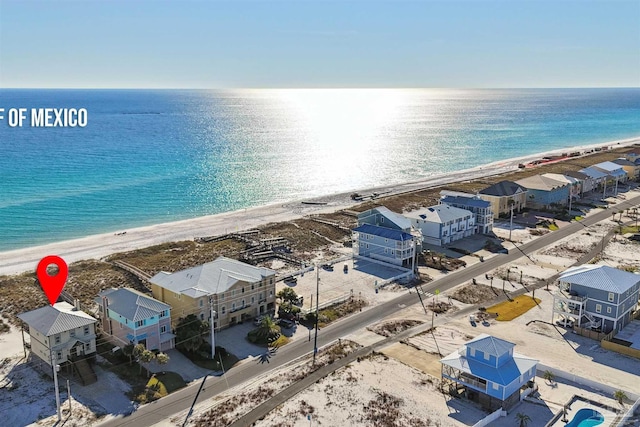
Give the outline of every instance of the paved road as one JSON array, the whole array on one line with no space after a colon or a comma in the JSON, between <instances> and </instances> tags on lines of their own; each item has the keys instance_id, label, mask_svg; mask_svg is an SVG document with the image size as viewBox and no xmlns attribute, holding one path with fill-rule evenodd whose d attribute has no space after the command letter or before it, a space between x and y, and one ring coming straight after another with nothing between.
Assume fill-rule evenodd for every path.
<instances>
[{"instance_id":1,"label":"paved road","mask_svg":"<svg viewBox=\"0 0 640 427\"><path fill-rule=\"evenodd\" d=\"M425 292L445 291L471 279L540 249L596 223L611 217L612 210L604 210L539 238L533 241L510 250L509 254L501 254L485 261L449 274L424 286ZM305 340L297 340L281 349L270 359L270 363L262 363L250 361L232 369L226 376L226 380L219 377L207 379L205 388L199 397L199 402L209 399L227 389L227 383L233 387L313 351L313 343ZM318 336L318 346L321 347L355 331L363 328L418 302L416 293L406 293L392 300L333 324L321 330ZM177 413L190 407L199 385L195 384L178 391L160 400L144 406L129 416L116 418L102 424L104 426L150 426L172 417ZM640 204L640 196L615 205L616 212Z\"/></svg>"}]
</instances>

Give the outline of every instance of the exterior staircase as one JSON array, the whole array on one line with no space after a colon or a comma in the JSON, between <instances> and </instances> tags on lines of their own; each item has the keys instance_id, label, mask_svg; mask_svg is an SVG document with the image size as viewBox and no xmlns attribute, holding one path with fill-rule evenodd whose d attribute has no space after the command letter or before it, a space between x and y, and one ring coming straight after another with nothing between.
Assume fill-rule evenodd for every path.
<instances>
[{"instance_id":1,"label":"exterior staircase","mask_svg":"<svg viewBox=\"0 0 640 427\"><path fill-rule=\"evenodd\" d=\"M83 386L89 385L97 382L97 376L86 358L78 358L73 362L74 370L78 375Z\"/></svg>"}]
</instances>

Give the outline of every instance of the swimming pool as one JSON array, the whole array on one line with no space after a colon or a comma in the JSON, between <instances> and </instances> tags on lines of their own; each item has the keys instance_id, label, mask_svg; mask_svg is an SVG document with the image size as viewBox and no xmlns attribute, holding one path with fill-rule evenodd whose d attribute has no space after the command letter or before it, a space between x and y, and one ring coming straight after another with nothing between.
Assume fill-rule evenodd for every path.
<instances>
[{"instance_id":1,"label":"swimming pool","mask_svg":"<svg viewBox=\"0 0 640 427\"><path fill-rule=\"evenodd\" d=\"M596 426L603 423L604 417L601 413L595 410L583 408L578 411L573 418L565 427L591 427Z\"/></svg>"}]
</instances>

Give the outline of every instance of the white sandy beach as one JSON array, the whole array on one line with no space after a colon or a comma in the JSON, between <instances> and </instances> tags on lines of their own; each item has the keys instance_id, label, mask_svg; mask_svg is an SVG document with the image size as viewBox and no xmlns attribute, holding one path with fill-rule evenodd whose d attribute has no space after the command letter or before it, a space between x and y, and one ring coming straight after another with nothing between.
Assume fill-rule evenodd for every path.
<instances>
[{"instance_id":1,"label":"white sandy beach","mask_svg":"<svg viewBox=\"0 0 640 427\"><path fill-rule=\"evenodd\" d=\"M54 254L62 257L68 263L86 259L97 259L113 253L133 250L171 241L189 240L199 236L209 236L247 229L273 222L287 221L313 213L326 213L349 207L355 204L350 198L351 192L316 197L314 201L326 203L322 205L303 204L298 201L251 208L209 216L124 230L127 234L106 233L39 246L0 252L0 275L9 275L34 270L39 260L47 255ZM455 182L475 179L517 170L519 163L524 163L550 155L555 155L566 152L589 150L593 148L607 146L616 148L640 143L640 136L631 139L567 148L516 158L509 159L457 172L435 176L417 181L373 188L359 191L364 194L375 192L387 195L437 186Z\"/></svg>"}]
</instances>

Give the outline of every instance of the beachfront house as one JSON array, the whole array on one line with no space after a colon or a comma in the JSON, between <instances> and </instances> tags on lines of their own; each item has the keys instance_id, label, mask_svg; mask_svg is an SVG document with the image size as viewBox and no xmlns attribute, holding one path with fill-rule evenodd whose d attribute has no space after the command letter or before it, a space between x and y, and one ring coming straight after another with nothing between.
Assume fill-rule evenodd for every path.
<instances>
[{"instance_id":1,"label":"beachfront house","mask_svg":"<svg viewBox=\"0 0 640 427\"><path fill-rule=\"evenodd\" d=\"M511 214L512 206L514 212L519 212L526 207L527 201L527 189L511 181L504 180L483 189L478 192L478 196L482 199L490 202L494 218L495 220L501 216L507 216Z\"/></svg>"},{"instance_id":2,"label":"beachfront house","mask_svg":"<svg viewBox=\"0 0 640 427\"><path fill-rule=\"evenodd\" d=\"M210 319L211 308L215 313L214 328L222 329L266 313L275 311L275 271L264 267L256 267L227 257L219 257L215 261L173 273L160 272L149 280L154 298L170 305L172 309L172 323L174 328L179 318L194 314L201 320Z\"/></svg>"},{"instance_id":3,"label":"beachfront house","mask_svg":"<svg viewBox=\"0 0 640 427\"><path fill-rule=\"evenodd\" d=\"M607 333L613 330L619 331L632 320L632 314L637 308L640 289L640 275L631 273L608 266L598 265L584 265L568 269L559 276L559 288L554 297L552 320L567 326L573 325L597 330Z\"/></svg>"},{"instance_id":4,"label":"beachfront house","mask_svg":"<svg viewBox=\"0 0 640 427\"><path fill-rule=\"evenodd\" d=\"M624 157L628 160L633 162L637 164L637 161L640 160L640 147L635 147L625 152Z\"/></svg>"},{"instance_id":5,"label":"beachfront house","mask_svg":"<svg viewBox=\"0 0 640 427\"><path fill-rule=\"evenodd\" d=\"M443 204L405 213L406 217L410 220L413 227L421 231L423 242L439 246L445 245L450 243L472 235L476 231L475 222L475 215L470 211Z\"/></svg>"},{"instance_id":6,"label":"beachfront house","mask_svg":"<svg viewBox=\"0 0 640 427\"><path fill-rule=\"evenodd\" d=\"M527 206L537 209L548 209L566 206L568 203L570 185L568 183L549 178L541 175L534 175L515 182L528 190L527 202Z\"/></svg>"},{"instance_id":7,"label":"beachfront house","mask_svg":"<svg viewBox=\"0 0 640 427\"><path fill-rule=\"evenodd\" d=\"M563 175L574 178L578 181L579 185L579 189L580 197L583 197L585 193L591 192L596 186L595 180L588 175L584 173L577 171L564 171Z\"/></svg>"},{"instance_id":8,"label":"beachfront house","mask_svg":"<svg viewBox=\"0 0 640 427\"><path fill-rule=\"evenodd\" d=\"M550 173L546 173L541 176L565 183L569 186L569 194L573 202L581 197L581 181L576 178L562 174Z\"/></svg>"},{"instance_id":9,"label":"beachfront house","mask_svg":"<svg viewBox=\"0 0 640 427\"><path fill-rule=\"evenodd\" d=\"M175 336L171 331L171 306L135 290L127 288L116 289L112 288L100 292L95 300L98 305L101 324L103 332L111 342L118 346L123 346L129 344L143 344L147 349L165 351L172 349L175 345Z\"/></svg>"},{"instance_id":10,"label":"beachfront house","mask_svg":"<svg viewBox=\"0 0 640 427\"><path fill-rule=\"evenodd\" d=\"M488 410L493 411L499 409L508 410L520 401L520 391L528 388L535 379L538 361L514 352L515 344L486 334L482 334L467 342L463 347L440 360L441 368L442 387L452 395L457 395L461 394L468 399L478 403Z\"/></svg>"},{"instance_id":11,"label":"beachfront house","mask_svg":"<svg viewBox=\"0 0 640 427\"><path fill-rule=\"evenodd\" d=\"M383 206L379 206L359 213L357 218L358 222L358 226L366 224L392 229L399 230L410 233L412 227L409 219L402 215L394 212Z\"/></svg>"},{"instance_id":12,"label":"beachfront house","mask_svg":"<svg viewBox=\"0 0 640 427\"><path fill-rule=\"evenodd\" d=\"M38 367L51 369L54 365L65 365L77 373L83 385L94 383L97 379L96 375L87 360L95 358L96 352L96 331L95 327L97 320L77 307L66 302L58 302L53 305L49 305L17 315L28 326L31 350L30 356L33 364Z\"/></svg>"},{"instance_id":13,"label":"beachfront house","mask_svg":"<svg viewBox=\"0 0 640 427\"><path fill-rule=\"evenodd\" d=\"M408 233L401 230L388 228L367 224L363 224L353 229L352 235L353 241L353 254L356 256L366 257L392 264L414 269L416 250L421 240L421 234L417 232Z\"/></svg>"},{"instance_id":14,"label":"beachfront house","mask_svg":"<svg viewBox=\"0 0 640 427\"><path fill-rule=\"evenodd\" d=\"M588 167L578 171L585 174L591 178L593 183L593 190L598 191L603 191L603 190L608 179L610 179L607 173L601 171L601 170L592 167Z\"/></svg>"},{"instance_id":15,"label":"beachfront house","mask_svg":"<svg viewBox=\"0 0 640 427\"><path fill-rule=\"evenodd\" d=\"M625 158L618 158L620 159L615 159L610 162L621 166L627 175L628 179L637 180L640 175L640 162L635 163Z\"/></svg>"},{"instance_id":16,"label":"beachfront house","mask_svg":"<svg viewBox=\"0 0 640 427\"><path fill-rule=\"evenodd\" d=\"M609 161L605 161L591 166L591 167L608 175L605 181L605 185L609 188L613 188L613 194L617 196L618 190L618 184L621 182L626 182L628 178L627 174L621 166ZM605 196L606 194L606 188L605 190Z\"/></svg>"},{"instance_id":17,"label":"beachfront house","mask_svg":"<svg viewBox=\"0 0 640 427\"><path fill-rule=\"evenodd\" d=\"M482 199L479 196L465 193L442 191L441 194L440 204L444 204L458 208L464 209L470 211L475 214L475 228L474 233L485 234L491 233L493 228L493 217L494 217L490 202Z\"/></svg>"}]
</instances>

